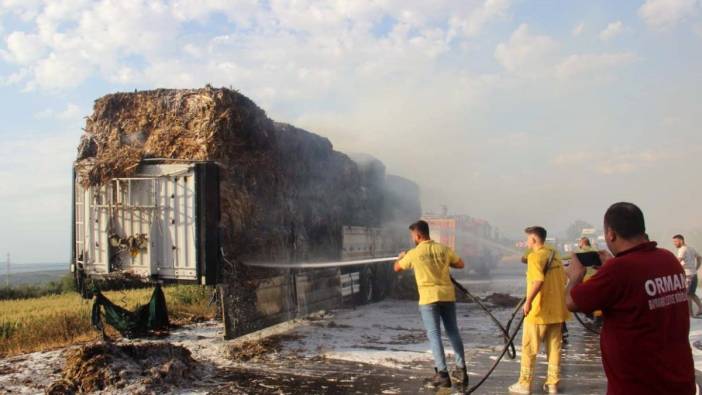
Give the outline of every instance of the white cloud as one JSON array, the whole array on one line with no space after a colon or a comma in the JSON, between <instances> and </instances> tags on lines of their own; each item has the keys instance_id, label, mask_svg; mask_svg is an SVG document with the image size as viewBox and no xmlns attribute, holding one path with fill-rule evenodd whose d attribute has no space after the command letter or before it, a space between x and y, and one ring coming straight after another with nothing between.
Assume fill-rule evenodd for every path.
<instances>
[{"instance_id":1,"label":"white cloud","mask_svg":"<svg viewBox=\"0 0 702 395\"><path fill-rule=\"evenodd\" d=\"M699 0L648 0L639 8L638 12L639 16L643 19L650 28L658 30L664 30L670 28L687 17L689 17L698 11Z\"/></svg>"},{"instance_id":2,"label":"white cloud","mask_svg":"<svg viewBox=\"0 0 702 395\"><path fill-rule=\"evenodd\" d=\"M585 28L585 26L584 22L580 22L572 29L571 34L574 36L578 36L582 34Z\"/></svg>"},{"instance_id":3,"label":"white cloud","mask_svg":"<svg viewBox=\"0 0 702 395\"><path fill-rule=\"evenodd\" d=\"M6 59L23 65L27 71L22 81L28 89L60 90L77 86L96 73L109 81L123 81L131 76L125 63L129 57L157 57L172 50L177 44L174 40L179 24L166 3L137 0L91 2L87 0L47 2L45 6L33 10L37 15L32 19L36 30L30 33L13 32L6 38L7 48L4 52Z\"/></svg>"},{"instance_id":4,"label":"white cloud","mask_svg":"<svg viewBox=\"0 0 702 395\"><path fill-rule=\"evenodd\" d=\"M57 54L53 53L48 57L41 60L34 66L34 79L28 83L27 87L33 89L38 87L50 90L58 90L73 87L85 81L91 74L93 67L90 63L85 62L81 62L81 58L77 59L66 53Z\"/></svg>"},{"instance_id":5,"label":"white cloud","mask_svg":"<svg viewBox=\"0 0 702 395\"><path fill-rule=\"evenodd\" d=\"M224 1L220 0L155 2L144 0L128 0L120 1L58 0L29 6L12 1L11 12L33 15L34 31L12 33L4 54L6 59L23 64L24 71L13 78L4 78L5 83L22 83L29 89L63 90L73 88L95 75L108 82L124 84L164 84L168 86L199 85L214 79L231 84L242 81L242 76L253 73L261 80L280 79L281 67L297 76L312 72L332 80L339 71L367 73L374 69L385 69L390 73L415 64L424 65L435 60L449 49L449 42L462 42L477 34L491 21L506 14L512 0L473 0L462 2L443 0L439 3L386 0L379 2L329 2L273 0L266 4L253 0ZM189 23L208 23L208 17L215 13L224 14L234 24L223 38L186 32ZM226 74L221 65L237 64L236 74ZM382 23L387 31L379 38L373 28ZM174 75L158 74L165 68L178 70Z\"/></svg>"},{"instance_id":6,"label":"white cloud","mask_svg":"<svg viewBox=\"0 0 702 395\"><path fill-rule=\"evenodd\" d=\"M80 119L81 115L81 110L79 106L72 103L68 103L65 109L57 114L57 117L62 120L70 120L68 121Z\"/></svg>"},{"instance_id":7,"label":"white cloud","mask_svg":"<svg viewBox=\"0 0 702 395\"><path fill-rule=\"evenodd\" d=\"M22 68L4 77L0 77L0 85L8 86L11 85L18 85L27 80L30 76L30 70L26 68Z\"/></svg>"},{"instance_id":8,"label":"white cloud","mask_svg":"<svg viewBox=\"0 0 702 395\"><path fill-rule=\"evenodd\" d=\"M66 107L62 110L57 111L52 108L48 108L39 112L35 113L35 118L42 119L55 119L65 121L80 121L81 117L84 114L79 106L73 103L67 103Z\"/></svg>"},{"instance_id":9,"label":"white cloud","mask_svg":"<svg viewBox=\"0 0 702 395\"><path fill-rule=\"evenodd\" d=\"M617 22L612 22L608 24L606 28L602 30L599 34L600 40L607 41L617 36L623 32L624 26L621 21L615 21Z\"/></svg>"},{"instance_id":10,"label":"white cloud","mask_svg":"<svg viewBox=\"0 0 702 395\"><path fill-rule=\"evenodd\" d=\"M496 59L508 72L527 72L543 68L549 66L549 57L557 47L557 42L549 36L530 34L528 24L522 24L513 32L508 41L498 44L494 53Z\"/></svg>"},{"instance_id":11,"label":"white cloud","mask_svg":"<svg viewBox=\"0 0 702 395\"><path fill-rule=\"evenodd\" d=\"M485 0L483 4L471 12L465 17L462 18L457 16L452 17L450 21L451 29L448 37L452 37L457 32L461 32L466 36L471 37L479 33L488 22L495 18L504 16L511 4L511 0Z\"/></svg>"},{"instance_id":12,"label":"white cloud","mask_svg":"<svg viewBox=\"0 0 702 395\"><path fill-rule=\"evenodd\" d=\"M538 76L549 80L554 75L560 79L570 79L576 77L592 77L597 72L607 71L632 62L639 58L633 52L574 54L564 57L559 52L559 43L554 39L546 35L532 34L527 24L522 24L513 32L508 41L498 44L494 53L495 58L508 72L523 76L533 77ZM600 34L600 38L607 39L613 37L623 29L623 24L618 21L612 23ZM574 31L581 31L583 25L579 24Z\"/></svg>"},{"instance_id":13,"label":"white cloud","mask_svg":"<svg viewBox=\"0 0 702 395\"><path fill-rule=\"evenodd\" d=\"M0 3L0 10L14 15L18 17L23 21L29 21L36 17L39 9L43 2L43 0L2 0Z\"/></svg>"},{"instance_id":14,"label":"white cloud","mask_svg":"<svg viewBox=\"0 0 702 395\"><path fill-rule=\"evenodd\" d=\"M28 64L41 58L46 53L46 48L40 37L35 34L28 34L24 32L16 31L9 34L6 38L7 49L4 58L11 62L21 64Z\"/></svg>"},{"instance_id":15,"label":"white cloud","mask_svg":"<svg viewBox=\"0 0 702 395\"><path fill-rule=\"evenodd\" d=\"M560 78L565 79L592 73L605 71L605 72L614 68L628 64L637 60L638 56L631 52L620 52L618 53L608 53L580 54L570 55L559 63L556 67L556 75Z\"/></svg>"}]
</instances>

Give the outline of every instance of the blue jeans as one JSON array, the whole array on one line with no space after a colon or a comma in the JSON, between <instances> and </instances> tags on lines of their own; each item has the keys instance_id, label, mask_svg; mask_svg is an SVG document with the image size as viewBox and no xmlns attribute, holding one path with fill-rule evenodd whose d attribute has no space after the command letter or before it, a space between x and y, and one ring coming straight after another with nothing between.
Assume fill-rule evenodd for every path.
<instances>
[{"instance_id":1,"label":"blue jeans","mask_svg":"<svg viewBox=\"0 0 702 395\"><path fill-rule=\"evenodd\" d=\"M436 367L438 371L447 371L446 359L442 342L440 322L442 321L455 355L456 366L460 369L465 368L464 351L464 347L457 324L456 313L456 306L454 302L438 302L419 306L420 313L424 324L431 347Z\"/></svg>"}]
</instances>

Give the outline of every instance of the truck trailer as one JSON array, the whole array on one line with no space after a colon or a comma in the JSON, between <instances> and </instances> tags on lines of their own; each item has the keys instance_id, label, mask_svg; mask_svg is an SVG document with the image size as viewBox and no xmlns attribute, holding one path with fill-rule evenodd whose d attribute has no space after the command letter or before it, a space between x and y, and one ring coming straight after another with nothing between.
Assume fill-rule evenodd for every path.
<instances>
[{"instance_id":1,"label":"truck trailer","mask_svg":"<svg viewBox=\"0 0 702 395\"><path fill-rule=\"evenodd\" d=\"M218 287L227 337L234 337L317 310L380 300L387 294L394 281L390 259L407 246L406 225L419 217L419 191L411 181L386 175L382 162L366 155L356 160L333 149L329 140L293 126L272 121L249 99L231 89L206 87L201 89L149 91L111 94L96 100L93 114L88 118L74 167L72 269L80 287L126 277L135 281L192 283ZM345 262L384 258L383 262L349 265ZM336 266L310 267L308 263L337 262Z\"/></svg>"}]
</instances>

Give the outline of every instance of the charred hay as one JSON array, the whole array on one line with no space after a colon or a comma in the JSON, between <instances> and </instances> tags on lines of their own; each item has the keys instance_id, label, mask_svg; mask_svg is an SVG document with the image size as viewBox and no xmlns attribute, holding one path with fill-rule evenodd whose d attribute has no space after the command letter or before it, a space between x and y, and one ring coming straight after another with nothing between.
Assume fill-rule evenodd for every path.
<instances>
[{"instance_id":1,"label":"charred hay","mask_svg":"<svg viewBox=\"0 0 702 395\"><path fill-rule=\"evenodd\" d=\"M198 364L191 356L190 351L183 347L165 343L152 343L119 345L111 343L95 343L66 352L66 361L61 379L52 384L46 391L50 394L91 393L101 391L146 394L162 393L170 388L176 388L198 378L197 372Z\"/></svg>"},{"instance_id":2,"label":"charred hay","mask_svg":"<svg viewBox=\"0 0 702 395\"><path fill-rule=\"evenodd\" d=\"M233 344L229 349L229 355L234 361L246 362L252 360L258 360L265 357L269 357L277 353L285 342L299 339L299 336L288 334L279 334L261 338L262 339L249 340Z\"/></svg>"},{"instance_id":3,"label":"charred hay","mask_svg":"<svg viewBox=\"0 0 702 395\"><path fill-rule=\"evenodd\" d=\"M85 186L100 185L115 177L127 177L134 174L144 159L155 158L216 161L220 166L221 221L226 251L236 259L265 260L329 259L338 258L342 225L377 225L381 216L377 204L365 196L362 175L357 165L347 156L334 150L329 140L290 125L274 122L248 98L233 90L208 87L200 89L178 90L160 90L110 94L97 100L92 114L87 120L76 163L79 180Z\"/></svg>"}]
</instances>

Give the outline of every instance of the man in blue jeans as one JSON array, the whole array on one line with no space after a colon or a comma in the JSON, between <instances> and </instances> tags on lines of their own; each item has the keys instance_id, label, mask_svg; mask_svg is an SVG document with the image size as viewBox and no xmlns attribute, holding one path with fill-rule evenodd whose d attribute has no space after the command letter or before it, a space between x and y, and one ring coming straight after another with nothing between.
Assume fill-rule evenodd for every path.
<instances>
[{"instance_id":1,"label":"man in blue jeans","mask_svg":"<svg viewBox=\"0 0 702 395\"><path fill-rule=\"evenodd\" d=\"M416 247L410 251L401 253L398 260L394 266L394 271L413 270L418 287L419 297L419 308L431 347L436 367L436 372L429 382L436 387L451 387L451 379L448 372L441 336L440 322L442 321L455 354L457 378L463 386L467 386L468 380L465 361L463 344L457 324L455 300L455 290L450 278L450 268L463 269L464 263L450 247L431 241L428 223L421 220L412 224L409 228Z\"/></svg>"}]
</instances>

